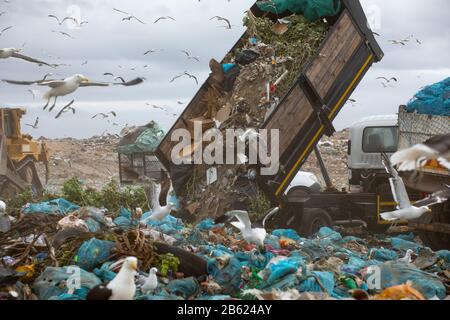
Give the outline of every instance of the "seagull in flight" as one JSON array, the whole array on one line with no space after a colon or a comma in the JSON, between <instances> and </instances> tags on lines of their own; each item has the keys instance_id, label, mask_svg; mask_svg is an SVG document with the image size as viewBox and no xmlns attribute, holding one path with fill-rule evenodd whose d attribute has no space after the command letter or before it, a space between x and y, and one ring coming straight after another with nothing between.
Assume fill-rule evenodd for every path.
<instances>
[{"instance_id":1,"label":"seagull in flight","mask_svg":"<svg viewBox=\"0 0 450 320\"><path fill-rule=\"evenodd\" d=\"M105 119L109 117L109 115L113 115L111 116L115 117L117 116L116 112L112 111L111 111L107 113L98 113L94 115L94 116L90 118L93 119L99 116L102 116L103 119Z\"/></svg>"},{"instance_id":2,"label":"seagull in flight","mask_svg":"<svg viewBox=\"0 0 450 320\"><path fill-rule=\"evenodd\" d=\"M54 64L52 65L46 62L21 54L19 53L23 50L22 49L12 48L2 48L4 49L0 49L0 59L4 59L13 58L22 59L22 60L37 64L40 66L45 65L51 67L53 67L58 66Z\"/></svg>"},{"instance_id":3,"label":"seagull in flight","mask_svg":"<svg viewBox=\"0 0 450 320\"><path fill-rule=\"evenodd\" d=\"M419 218L426 213L432 213L430 206L439 202L422 202L420 201L412 205L409 198L405 185L402 179L399 175L397 171L392 165L387 155L383 153L382 156L383 160L383 164L387 172L390 176L389 180L393 196L395 201L398 205L396 211L382 213L381 216L384 220L388 221L407 220L413 220Z\"/></svg>"},{"instance_id":4,"label":"seagull in flight","mask_svg":"<svg viewBox=\"0 0 450 320\"><path fill-rule=\"evenodd\" d=\"M198 86L198 80L195 76L190 74L186 71L185 72L172 78L170 81L170 82L174 82L175 80L184 76L186 76L192 79L194 79Z\"/></svg>"},{"instance_id":5,"label":"seagull in flight","mask_svg":"<svg viewBox=\"0 0 450 320\"><path fill-rule=\"evenodd\" d=\"M77 18L76 20L74 17L67 16L65 17L61 20L56 16L54 15L49 14L51 15L48 15L48 17L56 19L59 25L61 25L66 21L70 20L78 24Z\"/></svg>"},{"instance_id":6,"label":"seagull in flight","mask_svg":"<svg viewBox=\"0 0 450 320\"><path fill-rule=\"evenodd\" d=\"M191 56L189 52L185 50L181 50L181 52L182 52L186 55L188 59L197 60L195 61L200 62L200 58L197 56Z\"/></svg>"},{"instance_id":7,"label":"seagull in flight","mask_svg":"<svg viewBox=\"0 0 450 320\"><path fill-rule=\"evenodd\" d=\"M226 24L225 28L230 29L232 28L231 22L227 19L223 17L219 16L215 16L209 19L212 20L216 19L218 21L224 21Z\"/></svg>"},{"instance_id":8,"label":"seagull in flight","mask_svg":"<svg viewBox=\"0 0 450 320\"><path fill-rule=\"evenodd\" d=\"M57 98L61 96L65 96L70 94L76 91L81 87L107 87L112 85L133 86L142 83L144 80L141 78L137 78L128 82L120 83L99 82L95 82L91 81L83 75L79 74L74 75L69 77L61 80L57 80L53 79L49 80L25 81L7 80L5 79L1 81L11 84L18 85L32 85L47 86L51 89L45 93L43 98L47 100L47 104L44 106L44 110L47 108L50 102L51 98L54 98L54 102L52 106L49 110L51 112L56 105Z\"/></svg>"},{"instance_id":9,"label":"seagull in flight","mask_svg":"<svg viewBox=\"0 0 450 320\"><path fill-rule=\"evenodd\" d=\"M34 129L38 129L39 119L39 118L38 116L35 120L34 124L25 124L25 125L30 127Z\"/></svg>"},{"instance_id":10,"label":"seagull in flight","mask_svg":"<svg viewBox=\"0 0 450 320\"><path fill-rule=\"evenodd\" d=\"M142 24L145 24L145 22L133 15L129 13L116 8L113 8L113 10L122 14L127 15L127 17L122 18L122 21L131 21L133 19L137 21Z\"/></svg>"},{"instance_id":11,"label":"seagull in flight","mask_svg":"<svg viewBox=\"0 0 450 320\"><path fill-rule=\"evenodd\" d=\"M1 30L0 31L0 36L2 36L4 32L14 27L11 26L9 26Z\"/></svg>"},{"instance_id":12,"label":"seagull in flight","mask_svg":"<svg viewBox=\"0 0 450 320\"><path fill-rule=\"evenodd\" d=\"M61 117L64 113L71 111L73 114L73 116L76 112L76 110L72 107L71 106L75 101L76 100L72 100L70 103L63 107L55 117L55 119L57 119Z\"/></svg>"},{"instance_id":13,"label":"seagull in flight","mask_svg":"<svg viewBox=\"0 0 450 320\"><path fill-rule=\"evenodd\" d=\"M159 17L156 21L155 19L154 24L155 24L162 20L169 20L176 21L173 17L169 16L161 16L163 17Z\"/></svg>"},{"instance_id":14,"label":"seagull in flight","mask_svg":"<svg viewBox=\"0 0 450 320\"><path fill-rule=\"evenodd\" d=\"M147 50L144 54L145 55L152 54L150 53L162 52L165 50L161 49L149 49L151 50Z\"/></svg>"},{"instance_id":15,"label":"seagull in flight","mask_svg":"<svg viewBox=\"0 0 450 320\"><path fill-rule=\"evenodd\" d=\"M248 243L257 245L260 249L264 249L264 241L267 235L266 229L262 228L253 228L247 211L233 210L228 212L223 216L217 219L216 219L215 223L222 223L224 218L233 219L231 218L236 218L239 220L231 222L231 226L232 225L241 231L241 233L245 241Z\"/></svg>"},{"instance_id":16,"label":"seagull in flight","mask_svg":"<svg viewBox=\"0 0 450 320\"><path fill-rule=\"evenodd\" d=\"M59 33L59 34L72 39L75 39L73 36L66 32L62 31L60 31L52 30L53 33Z\"/></svg>"},{"instance_id":17,"label":"seagull in flight","mask_svg":"<svg viewBox=\"0 0 450 320\"><path fill-rule=\"evenodd\" d=\"M376 79L380 80L384 80L388 83L390 83L392 81L398 82L398 79L394 77L392 77L389 79L385 77L377 77Z\"/></svg>"},{"instance_id":18,"label":"seagull in flight","mask_svg":"<svg viewBox=\"0 0 450 320\"><path fill-rule=\"evenodd\" d=\"M447 169L450 170L450 132L449 134L436 136L429 139L423 143L419 144L407 149L399 151L393 155L392 154L391 160L394 166L398 166L398 171L413 171L426 165L428 161L434 160Z\"/></svg>"}]
</instances>

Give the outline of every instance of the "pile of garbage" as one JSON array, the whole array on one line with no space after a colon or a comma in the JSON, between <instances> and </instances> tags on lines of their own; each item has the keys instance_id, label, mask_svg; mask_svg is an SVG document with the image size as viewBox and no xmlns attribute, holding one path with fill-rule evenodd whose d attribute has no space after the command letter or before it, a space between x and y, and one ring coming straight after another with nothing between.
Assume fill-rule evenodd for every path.
<instances>
[{"instance_id":1,"label":"pile of garbage","mask_svg":"<svg viewBox=\"0 0 450 320\"><path fill-rule=\"evenodd\" d=\"M84 300L91 288L115 278L119 261L128 256L135 256L140 263L135 300L171 300L186 299L209 300L244 299L255 300L300 299L407 299L411 300L446 299L449 293L450 275L450 251L435 252L415 241L413 233L390 237L370 235L366 237L344 236L331 228L323 228L311 238L302 238L293 230L273 230L266 238L262 249L244 241L236 230L223 224L215 225L211 218L190 226L170 215L161 221L148 220L149 214L137 209L132 212L122 208L118 216L112 216L105 209L79 207L63 199L58 199L48 202L28 205L23 208L20 216L13 220L10 230L0 234L0 299ZM153 267L157 268L158 286L151 292L142 291L142 281Z\"/></svg>"},{"instance_id":2,"label":"pile of garbage","mask_svg":"<svg viewBox=\"0 0 450 320\"><path fill-rule=\"evenodd\" d=\"M418 92L411 101L407 104L406 109L407 112L416 112L419 114L429 115L450 116L450 77L440 82L427 86Z\"/></svg>"},{"instance_id":3,"label":"pile of garbage","mask_svg":"<svg viewBox=\"0 0 450 320\"><path fill-rule=\"evenodd\" d=\"M210 64L212 72L204 98L205 112L201 117L189 120L193 122L200 122L204 132L214 127L223 133L228 129L239 129L244 132L250 129L259 129L284 96L297 80L300 71L311 57L315 55L330 27L324 20L309 21L304 15L291 15L275 23L266 17L256 17L250 11L244 19L247 32L235 49L229 53L221 64L213 59ZM268 202L251 178L253 174L246 155L242 154L235 159L241 165L227 165L186 167L185 174L171 172L184 170L181 166L170 171L177 195L186 200L190 215L197 222L206 217L216 217L231 209L259 206L264 213L267 208L263 204ZM191 153L184 156L191 156L197 146L194 144L191 148ZM258 204L252 203L255 198L261 199ZM257 216L262 212L250 211Z\"/></svg>"}]
</instances>

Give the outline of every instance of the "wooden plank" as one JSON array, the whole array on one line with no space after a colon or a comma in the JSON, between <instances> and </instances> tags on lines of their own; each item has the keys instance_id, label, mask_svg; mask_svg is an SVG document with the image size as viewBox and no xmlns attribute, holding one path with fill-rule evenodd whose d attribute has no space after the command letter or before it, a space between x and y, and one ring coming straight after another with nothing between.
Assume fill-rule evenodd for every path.
<instances>
[{"instance_id":1,"label":"wooden plank","mask_svg":"<svg viewBox=\"0 0 450 320\"><path fill-rule=\"evenodd\" d=\"M318 77L322 77L324 73L320 74L323 70L322 66L330 64L336 57L339 53L344 44L346 39L350 35L346 31L351 25L351 20L348 14L344 13L340 19L337 26L333 30L331 34L322 47L317 57L312 64L308 69L306 73L310 79L315 79Z\"/></svg>"},{"instance_id":2,"label":"wooden plank","mask_svg":"<svg viewBox=\"0 0 450 320\"><path fill-rule=\"evenodd\" d=\"M298 133L296 129L300 130L313 113L314 109L300 87L296 86L290 94L274 112L275 112L268 124L264 128L268 130L277 129L280 131L280 156L289 147Z\"/></svg>"},{"instance_id":3,"label":"wooden plank","mask_svg":"<svg viewBox=\"0 0 450 320\"><path fill-rule=\"evenodd\" d=\"M339 25L334 29L332 35L328 38L327 42L322 48L319 56L309 68L306 72L307 76L318 92L322 99L324 99L329 90L336 80L339 75L362 41L362 38L353 24L351 19L347 12L345 12L339 21Z\"/></svg>"},{"instance_id":4,"label":"wooden plank","mask_svg":"<svg viewBox=\"0 0 450 320\"><path fill-rule=\"evenodd\" d=\"M319 82L319 86L316 89L321 97L323 100L332 86L336 81L339 75L344 68L347 63L351 58L361 43L362 39L360 35L355 31L354 36L338 57L336 59L328 68L323 68L327 70L324 76Z\"/></svg>"}]
</instances>

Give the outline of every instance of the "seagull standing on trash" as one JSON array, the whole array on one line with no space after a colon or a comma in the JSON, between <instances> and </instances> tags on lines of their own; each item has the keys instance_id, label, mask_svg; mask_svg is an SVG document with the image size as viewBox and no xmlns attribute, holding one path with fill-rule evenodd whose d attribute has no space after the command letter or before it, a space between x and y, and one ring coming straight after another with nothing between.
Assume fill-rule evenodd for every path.
<instances>
[{"instance_id":1,"label":"seagull standing on trash","mask_svg":"<svg viewBox=\"0 0 450 320\"><path fill-rule=\"evenodd\" d=\"M10 218L6 211L6 203L0 200L0 232L5 232L9 231L11 227L11 223Z\"/></svg>"},{"instance_id":2,"label":"seagull standing on trash","mask_svg":"<svg viewBox=\"0 0 450 320\"><path fill-rule=\"evenodd\" d=\"M412 263L412 257L414 253L414 251L410 249L409 248L406 252L405 256L402 258L398 259L398 262L402 262L408 264Z\"/></svg>"},{"instance_id":3,"label":"seagull standing on trash","mask_svg":"<svg viewBox=\"0 0 450 320\"><path fill-rule=\"evenodd\" d=\"M99 285L91 289L87 295L86 300L133 300L135 293L136 289L135 280L135 276L137 273L138 266L138 262L137 258L133 257L127 257L124 261L122 266L120 270L116 276L113 280L107 283Z\"/></svg>"},{"instance_id":4,"label":"seagull standing on trash","mask_svg":"<svg viewBox=\"0 0 450 320\"><path fill-rule=\"evenodd\" d=\"M154 268L154 267L150 269L149 275L146 279L145 277L145 281L141 288L141 292L144 294L146 294L150 292L154 292L156 289L158 285L157 270L158 272L157 268Z\"/></svg>"},{"instance_id":5,"label":"seagull standing on trash","mask_svg":"<svg viewBox=\"0 0 450 320\"><path fill-rule=\"evenodd\" d=\"M166 206L161 206L159 198L160 198L161 188L161 184L152 182L153 186L151 191L146 193L150 194L151 198L151 206L152 214L140 222L145 223L149 220L153 220L160 221L164 220L172 211L176 210L176 204L170 202L171 195L173 188L171 184L168 194L167 192L166 202Z\"/></svg>"},{"instance_id":6,"label":"seagull standing on trash","mask_svg":"<svg viewBox=\"0 0 450 320\"><path fill-rule=\"evenodd\" d=\"M407 149L399 151L393 155L392 154L391 161L394 166L398 166L399 171L412 171L424 166L429 160L436 160L441 165L449 170L450 170L450 132L449 134L436 136L422 143Z\"/></svg>"},{"instance_id":7,"label":"seagull standing on trash","mask_svg":"<svg viewBox=\"0 0 450 320\"><path fill-rule=\"evenodd\" d=\"M429 206L432 204L424 204L416 203L414 207L410 201L405 185L402 179L389 160L388 156L386 154L382 154L383 159L383 163L385 167L387 172L391 177L389 179L393 196L396 203L398 203L397 210L395 211L382 213L381 216L384 220L388 221L405 220L411 220L415 219L420 218L423 214L432 212Z\"/></svg>"},{"instance_id":8,"label":"seagull standing on trash","mask_svg":"<svg viewBox=\"0 0 450 320\"><path fill-rule=\"evenodd\" d=\"M227 212L223 217L218 219L222 219L225 217L231 219L235 217L239 220L231 222L231 226L232 225L241 231L243 237L246 242L257 245L260 249L264 249L264 241L267 235L266 229L262 228L252 228L251 222L247 211L235 210ZM220 221L216 219L215 224L220 223Z\"/></svg>"}]
</instances>

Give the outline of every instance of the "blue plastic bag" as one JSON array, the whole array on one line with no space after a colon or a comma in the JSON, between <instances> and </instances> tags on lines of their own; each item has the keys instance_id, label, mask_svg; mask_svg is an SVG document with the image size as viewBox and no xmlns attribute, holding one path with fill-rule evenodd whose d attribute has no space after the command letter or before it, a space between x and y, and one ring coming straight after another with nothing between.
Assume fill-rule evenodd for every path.
<instances>
[{"instance_id":1,"label":"blue plastic bag","mask_svg":"<svg viewBox=\"0 0 450 320\"><path fill-rule=\"evenodd\" d=\"M25 214L39 213L54 214L58 214L63 215L79 210L80 208L79 206L72 203L63 198L59 198L50 201L38 203L37 204L29 203L22 208L22 212Z\"/></svg>"},{"instance_id":2,"label":"blue plastic bag","mask_svg":"<svg viewBox=\"0 0 450 320\"><path fill-rule=\"evenodd\" d=\"M417 253L419 248L421 248L422 247L418 244L417 243L401 239L402 238L395 237L390 239L392 247L398 250L407 251L409 248Z\"/></svg>"},{"instance_id":3,"label":"blue plastic bag","mask_svg":"<svg viewBox=\"0 0 450 320\"><path fill-rule=\"evenodd\" d=\"M382 249L372 249L370 250L371 254L370 253L371 258L382 262L390 261L398 259L398 256L396 252L395 251L381 248Z\"/></svg>"},{"instance_id":4,"label":"blue plastic bag","mask_svg":"<svg viewBox=\"0 0 450 320\"><path fill-rule=\"evenodd\" d=\"M305 264L302 258L298 257L292 257L280 261L274 264L269 264L266 269L269 273L266 282L270 285L274 284L275 282L289 274L297 272L299 268L305 269Z\"/></svg>"},{"instance_id":5,"label":"blue plastic bag","mask_svg":"<svg viewBox=\"0 0 450 320\"><path fill-rule=\"evenodd\" d=\"M305 280L301 282L297 289L301 292L322 292L324 291L317 281L319 279L326 292L330 295L333 293L335 284L334 275L332 272L313 271L307 275Z\"/></svg>"},{"instance_id":6,"label":"blue plastic bag","mask_svg":"<svg viewBox=\"0 0 450 320\"><path fill-rule=\"evenodd\" d=\"M191 277L187 278L178 280L173 280L167 285L167 289L170 293L183 296L186 299L192 297L200 293L200 287L198 282L195 278Z\"/></svg>"},{"instance_id":7,"label":"blue plastic bag","mask_svg":"<svg viewBox=\"0 0 450 320\"><path fill-rule=\"evenodd\" d=\"M421 270L411 264L400 263L396 262L386 262L386 263L378 265L381 277L381 289L385 289L390 287L404 284L408 281L411 281L414 288L420 292L428 299L432 298L436 296L441 299L446 298L446 289L439 277Z\"/></svg>"},{"instance_id":8,"label":"blue plastic bag","mask_svg":"<svg viewBox=\"0 0 450 320\"><path fill-rule=\"evenodd\" d=\"M227 294L231 294L237 291L240 287L242 281L241 278L241 264L238 259L232 257L226 267L219 271L215 277L215 281L224 288L223 293Z\"/></svg>"},{"instance_id":9,"label":"blue plastic bag","mask_svg":"<svg viewBox=\"0 0 450 320\"><path fill-rule=\"evenodd\" d=\"M89 290L101 283L100 279L97 276L82 269L77 266L69 266L65 267L47 267L41 275L35 280L33 286L35 294L36 293L40 300L45 300L54 299L68 293L67 285L64 285L70 278L76 276L76 277L80 276L80 285L81 287L73 292L74 299L85 299ZM63 296L63 298L68 298L68 296Z\"/></svg>"},{"instance_id":10,"label":"blue plastic bag","mask_svg":"<svg viewBox=\"0 0 450 320\"><path fill-rule=\"evenodd\" d=\"M93 238L84 242L79 249L77 255L77 265L86 270L90 271L99 266L103 263L107 261L111 254L111 250L115 247L115 242L100 240Z\"/></svg>"},{"instance_id":11,"label":"blue plastic bag","mask_svg":"<svg viewBox=\"0 0 450 320\"><path fill-rule=\"evenodd\" d=\"M277 230L274 230L271 234L280 238L283 237L291 239L295 241L300 241L301 239L301 238L295 230L289 229L281 229Z\"/></svg>"}]
</instances>

